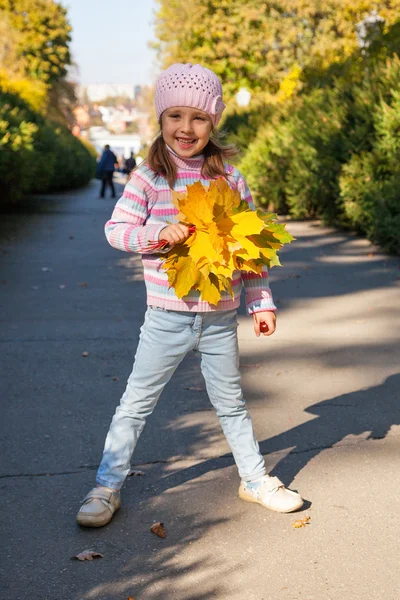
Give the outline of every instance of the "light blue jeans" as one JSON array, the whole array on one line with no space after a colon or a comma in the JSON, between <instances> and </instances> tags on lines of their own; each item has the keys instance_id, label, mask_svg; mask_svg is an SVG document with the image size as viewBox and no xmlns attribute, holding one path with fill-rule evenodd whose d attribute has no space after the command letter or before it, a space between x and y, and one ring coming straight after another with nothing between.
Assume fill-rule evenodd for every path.
<instances>
[{"instance_id":1,"label":"light blue jeans","mask_svg":"<svg viewBox=\"0 0 400 600\"><path fill-rule=\"evenodd\" d=\"M130 470L130 460L147 418L156 406L159 396L182 360L190 350L197 350L201 356L201 369L204 376L209 397L215 409L224 433L232 451L241 479L252 482L266 473L264 461L254 434L251 418L244 401L240 381L236 310L196 313L169 311L155 307L148 307L141 331L133 369L127 383L127 387L115 412L106 440L103 456L97 475L97 483L117 490L121 488Z\"/></svg>"}]
</instances>

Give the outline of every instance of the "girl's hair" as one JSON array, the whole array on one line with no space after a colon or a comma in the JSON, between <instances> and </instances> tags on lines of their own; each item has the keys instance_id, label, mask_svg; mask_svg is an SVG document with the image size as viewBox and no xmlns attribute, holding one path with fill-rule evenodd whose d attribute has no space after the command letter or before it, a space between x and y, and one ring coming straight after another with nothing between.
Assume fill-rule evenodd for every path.
<instances>
[{"instance_id":1,"label":"girl's hair","mask_svg":"<svg viewBox=\"0 0 400 600\"><path fill-rule=\"evenodd\" d=\"M239 151L233 144L229 144L223 145L222 140L224 134L213 129L212 134L207 144L203 150L204 160L201 170L201 175L205 178L213 179L221 176L226 178L227 174L225 168L224 159L228 159L237 155ZM177 167L173 160L160 131L159 134L150 147L146 161L149 167L158 175L164 176L167 180L170 187L172 188L177 178Z\"/></svg>"}]
</instances>

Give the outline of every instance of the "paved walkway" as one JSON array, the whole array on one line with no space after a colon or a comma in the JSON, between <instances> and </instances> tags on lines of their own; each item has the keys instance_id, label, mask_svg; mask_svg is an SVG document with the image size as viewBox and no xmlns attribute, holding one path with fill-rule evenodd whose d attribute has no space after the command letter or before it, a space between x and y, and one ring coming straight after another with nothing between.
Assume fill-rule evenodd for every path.
<instances>
[{"instance_id":1,"label":"paved walkway","mask_svg":"<svg viewBox=\"0 0 400 600\"><path fill-rule=\"evenodd\" d=\"M146 475L129 479L124 489L122 508L108 528L79 530L74 519L81 500L93 483L109 422L129 374L146 303L139 259L115 251L104 241L103 226L112 210L113 200L97 198L97 181L85 190L47 197L28 203L22 212L2 216L0 236L3 260L2 275L1 341L3 372L1 379L2 596L3 600L209 600L397 600L400 594L399 573L400 329L400 261L381 254L365 240L311 223L293 223L288 227L298 240L282 253L283 268L271 270L273 290L280 309L277 334L269 339L255 339L249 318L242 313L239 327L244 386L261 447L270 468L308 500L305 511L297 516L276 514L237 499L238 477L229 451L207 398L197 363L189 356L163 395L139 443L133 464ZM89 547L105 555L91 562L72 561L69 557ZM168 536L164 541L148 531L155 521L164 521ZM305 515L312 517L308 526L295 530L291 522Z\"/></svg>"}]
</instances>

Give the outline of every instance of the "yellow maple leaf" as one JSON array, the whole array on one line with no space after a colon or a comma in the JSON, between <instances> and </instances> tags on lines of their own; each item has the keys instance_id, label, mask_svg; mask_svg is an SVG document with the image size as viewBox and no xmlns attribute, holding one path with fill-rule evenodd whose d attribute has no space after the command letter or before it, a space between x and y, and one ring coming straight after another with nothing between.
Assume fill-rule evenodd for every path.
<instances>
[{"instance_id":1,"label":"yellow maple leaf","mask_svg":"<svg viewBox=\"0 0 400 600\"><path fill-rule=\"evenodd\" d=\"M213 220L213 204L207 193L207 189L203 187L200 181L188 186L187 185L188 195L182 198L182 194L177 194L173 192L173 202L180 212L178 219L189 224L193 224L197 228L201 228L205 226Z\"/></svg>"},{"instance_id":2,"label":"yellow maple leaf","mask_svg":"<svg viewBox=\"0 0 400 600\"><path fill-rule=\"evenodd\" d=\"M206 300L211 304L217 305L219 301L221 296L218 283L218 280L215 275L211 274L206 278L201 278L198 288L201 294L201 297Z\"/></svg>"},{"instance_id":3,"label":"yellow maple leaf","mask_svg":"<svg viewBox=\"0 0 400 600\"><path fill-rule=\"evenodd\" d=\"M208 231L201 230L197 230L188 243L190 250L190 254L193 259L196 263L202 259L206 258L211 261L219 260L220 256L220 252L215 249L212 243L211 238Z\"/></svg>"},{"instance_id":4,"label":"yellow maple leaf","mask_svg":"<svg viewBox=\"0 0 400 600\"><path fill-rule=\"evenodd\" d=\"M198 272L196 264L193 260L191 256L185 256L178 260L174 266L175 276L174 287L177 294L179 298L186 296L196 282L198 278ZM179 273L179 277L175 277L177 273Z\"/></svg>"}]
</instances>

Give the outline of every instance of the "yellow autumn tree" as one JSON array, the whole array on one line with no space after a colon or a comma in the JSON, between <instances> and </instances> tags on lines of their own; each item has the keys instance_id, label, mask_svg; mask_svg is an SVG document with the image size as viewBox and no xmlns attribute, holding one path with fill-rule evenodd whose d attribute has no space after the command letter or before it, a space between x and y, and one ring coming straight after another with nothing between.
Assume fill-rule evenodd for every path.
<instances>
[{"instance_id":1,"label":"yellow autumn tree","mask_svg":"<svg viewBox=\"0 0 400 600\"><path fill-rule=\"evenodd\" d=\"M374 9L385 20L384 31L400 17L400 3L396 0L382 0L378 2L366 0L282 0L275 2L268 0L190 0L158 0L159 7L155 15L156 46L161 64L165 67L174 62L198 62L213 69L221 78L228 99L242 87L248 88L253 94L276 93L281 82L296 64L302 69L309 66L325 68L334 62L341 62L357 48L356 25Z\"/></svg>"}]
</instances>

